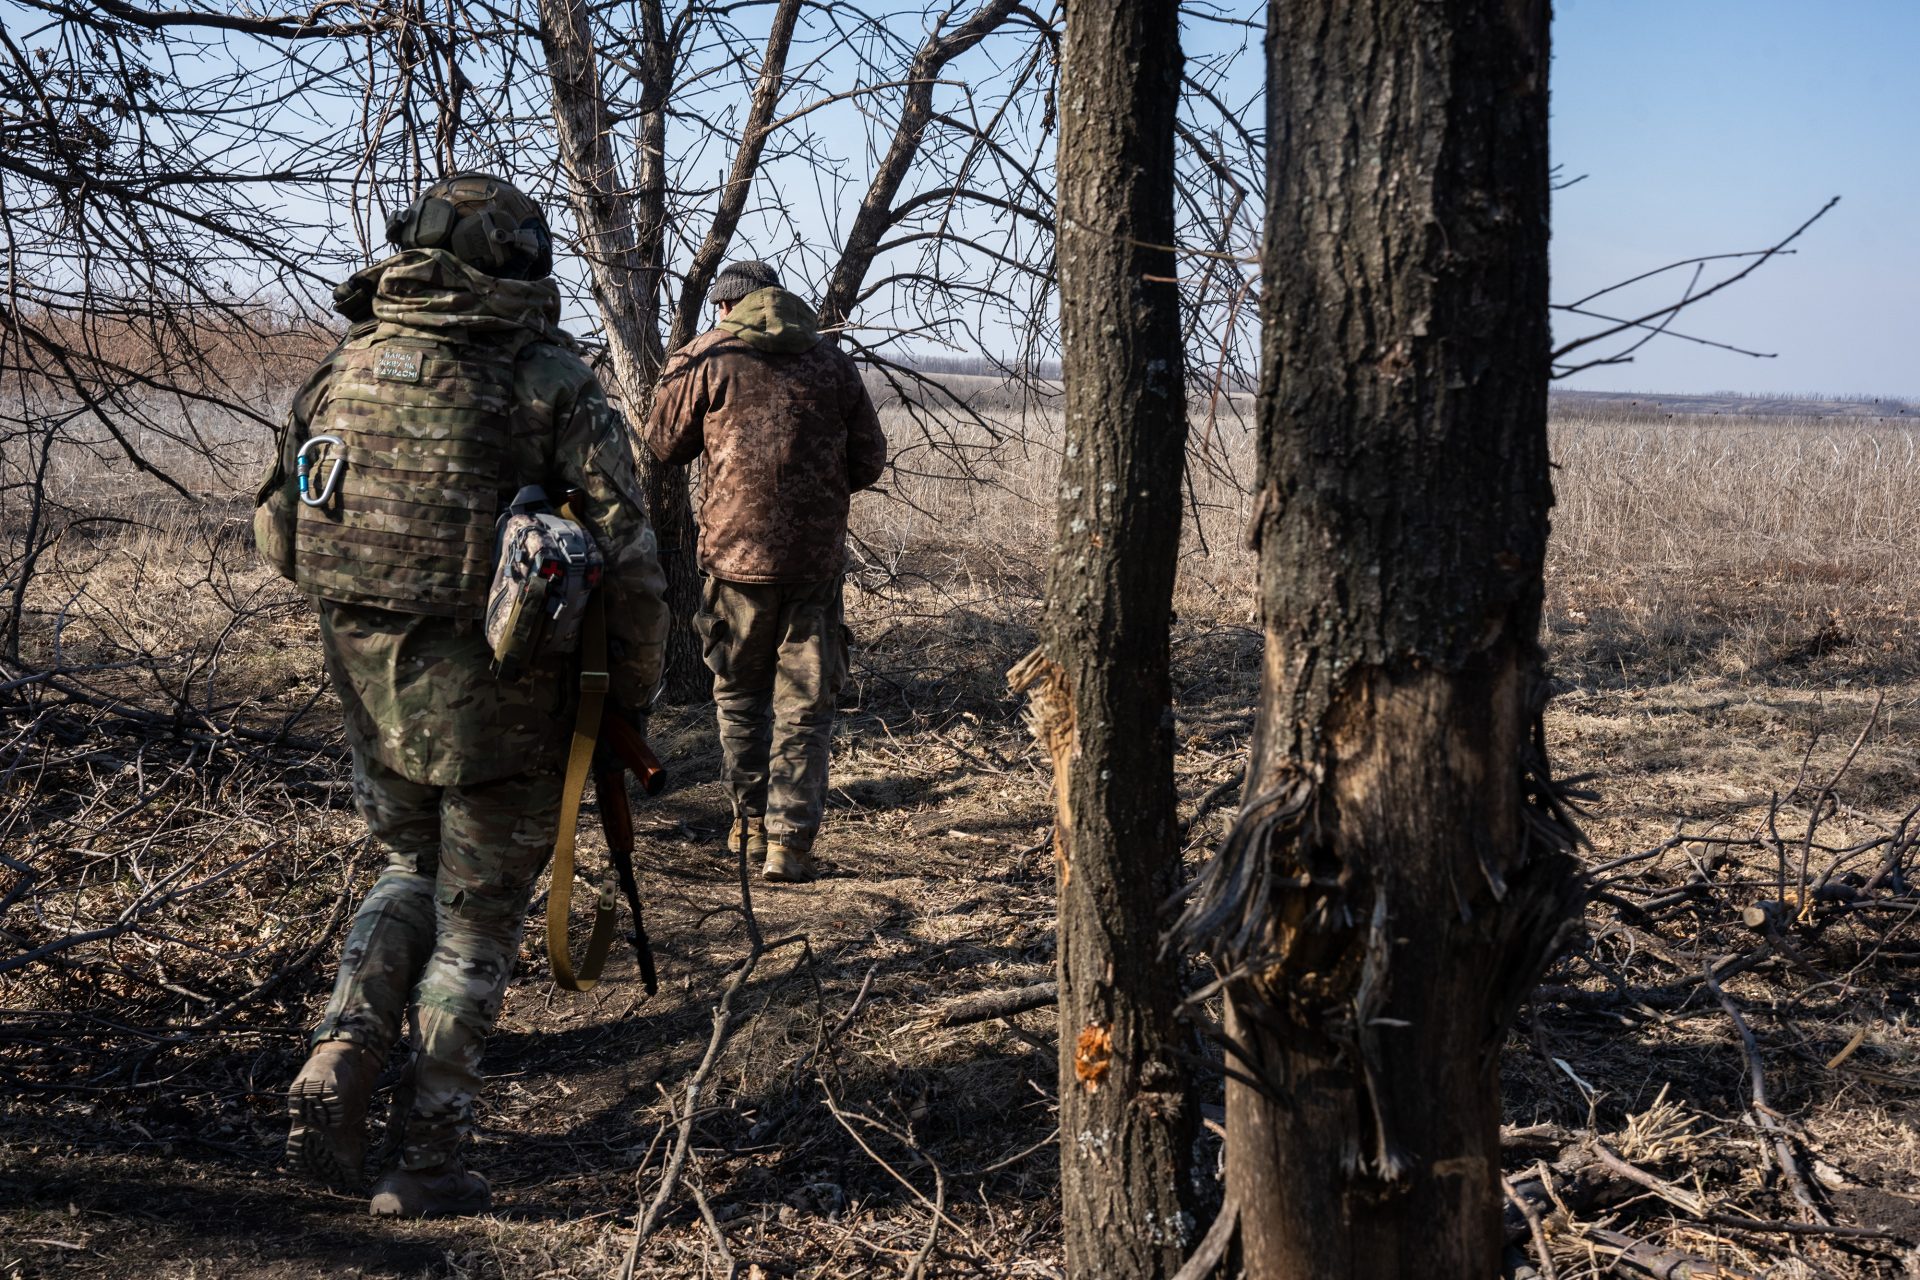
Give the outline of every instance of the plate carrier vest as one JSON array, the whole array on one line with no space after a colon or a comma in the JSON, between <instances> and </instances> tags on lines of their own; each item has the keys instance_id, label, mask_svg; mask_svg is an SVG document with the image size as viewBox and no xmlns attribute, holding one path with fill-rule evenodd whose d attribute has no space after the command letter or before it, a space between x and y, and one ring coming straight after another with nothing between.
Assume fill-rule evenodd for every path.
<instances>
[{"instance_id":1,"label":"plate carrier vest","mask_svg":"<svg viewBox=\"0 0 1920 1280\"><path fill-rule=\"evenodd\" d=\"M319 506L298 504L295 547L296 583L309 594L336 602L371 605L403 613L471 620L483 619L494 566L495 521L502 495L515 489L508 472L514 364L532 334L491 345L456 344L407 334L378 336L368 345L345 348L335 356L324 408L309 428L312 436L331 435L344 442L344 466L331 499ZM316 461L327 472L341 452L329 444Z\"/></svg>"}]
</instances>

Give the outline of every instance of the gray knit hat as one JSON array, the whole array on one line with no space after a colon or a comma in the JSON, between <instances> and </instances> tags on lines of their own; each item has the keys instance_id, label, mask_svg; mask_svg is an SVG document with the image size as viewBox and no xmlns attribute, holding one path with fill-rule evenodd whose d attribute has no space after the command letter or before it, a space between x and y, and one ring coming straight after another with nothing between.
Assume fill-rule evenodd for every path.
<instances>
[{"instance_id":1,"label":"gray knit hat","mask_svg":"<svg viewBox=\"0 0 1920 1280\"><path fill-rule=\"evenodd\" d=\"M716 303L722 302L733 303L760 289L779 286L780 280L773 267L760 260L737 260L724 266L709 291L709 298Z\"/></svg>"}]
</instances>

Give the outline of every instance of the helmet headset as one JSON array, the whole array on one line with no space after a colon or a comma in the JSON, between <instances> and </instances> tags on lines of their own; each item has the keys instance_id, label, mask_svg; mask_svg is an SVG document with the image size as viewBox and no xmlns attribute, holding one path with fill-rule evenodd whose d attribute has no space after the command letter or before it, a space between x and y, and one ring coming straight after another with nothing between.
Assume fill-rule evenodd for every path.
<instances>
[{"instance_id":1,"label":"helmet headset","mask_svg":"<svg viewBox=\"0 0 1920 1280\"><path fill-rule=\"evenodd\" d=\"M547 277L552 271L551 235L537 205L511 185L488 174L467 172L432 184L406 207L389 215L386 230L388 240L401 249L444 249L474 268L496 277L536 280Z\"/></svg>"}]
</instances>

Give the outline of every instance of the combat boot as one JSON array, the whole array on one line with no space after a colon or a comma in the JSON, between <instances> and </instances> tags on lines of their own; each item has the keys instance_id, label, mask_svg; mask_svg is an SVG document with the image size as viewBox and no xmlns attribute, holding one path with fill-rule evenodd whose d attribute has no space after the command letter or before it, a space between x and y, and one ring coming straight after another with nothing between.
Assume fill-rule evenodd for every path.
<instances>
[{"instance_id":1,"label":"combat boot","mask_svg":"<svg viewBox=\"0 0 1920 1280\"><path fill-rule=\"evenodd\" d=\"M728 852L736 857L744 852L751 867L767 858L768 842L764 819L759 817L737 816L730 830L727 845Z\"/></svg>"},{"instance_id":2,"label":"combat boot","mask_svg":"<svg viewBox=\"0 0 1920 1280\"><path fill-rule=\"evenodd\" d=\"M367 1112L369 1100L382 1063L382 1054L352 1041L336 1039L317 1044L288 1090L287 1103L290 1121L287 1149L289 1164L333 1188L344 1190L361 1185L367 1145Z\"/></svg>"},{"instance_id":3,"label":"combat boot","mask_svg":"<svg viewBox=\"0 0 1920 1280\"><path fill-rule=\"evenodd\" d=\"M814 880L816 873L815 861L810 848L804 849L773 839L768 842L763 874L765 880L778 883L800 883Z\"/></svg>"},{"instance_id":4,"label":"combat boot","mask_svg":"<svg viewBox=\"0 0 1920 1280\"><path fill-rule=\"evenodd\" d=\"M369 1211L372 1216L418 1218L479 1215L488 1212L491 1206L490 1188L484 1177L467 1169L457 1156L435 1167L420 1170L397 1168L388 1173L376 1184L369 1202Z\"/></svg>"}]
</instances>

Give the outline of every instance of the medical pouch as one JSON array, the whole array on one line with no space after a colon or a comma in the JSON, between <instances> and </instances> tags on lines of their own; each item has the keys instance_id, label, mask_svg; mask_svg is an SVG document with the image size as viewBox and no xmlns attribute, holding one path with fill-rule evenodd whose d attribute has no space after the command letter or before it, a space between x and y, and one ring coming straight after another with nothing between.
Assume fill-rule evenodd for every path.
<instances>
[{"instance_id":1,"label":"medical pouch","mask_svg":"<svg viewBox=\"0 0 1920 1280\"><path fill-rule=\"evenodd\" d=\"M589 598L600 583L605 563L596 542L582 525L549 509L544 492L531 486L523 490L498 524L496 566L485 612L485 634L492 651L494 670L501 679L515 680L547 656L576 652Z\"/></svg>"}]
</instances>

